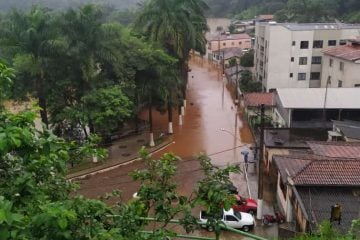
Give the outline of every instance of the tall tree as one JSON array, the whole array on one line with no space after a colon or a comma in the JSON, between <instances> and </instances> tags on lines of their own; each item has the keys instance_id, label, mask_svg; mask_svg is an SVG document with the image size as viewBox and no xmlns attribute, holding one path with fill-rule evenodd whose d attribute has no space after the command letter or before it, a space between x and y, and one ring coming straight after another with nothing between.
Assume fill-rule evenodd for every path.
<instances>
[{"instance_id":1,"label":"tall tree","mask_svg":"<svg viewBox=\"0 0 360 240\"><path fill-rule=\"evenodd\" d=\"M7 21L3 23L3 27L0 33L0 39L2 50L8 58L12 59L15 67L19 74L17 74L17 81L25 82L22 85L27 87L27 91L31 93L34 92L38 100L39 105L41 108L40 114L43 123L48 125L47 97L48 83L48 76L47 67L48 59L56 53L58 33L52 25L52 20L50 13L42 8L35 7L28 13L24 13L16 11L13 11Z\"/></svg>"},{"instance_id":2,"label":"tall tree","mask_svg":"<svg viewBox=\"0 0 360 240\"><path fill-rule=\"evenodd\" d=\"M207 29L206 20L204 12L207 7L204 1L184 0L149 0L144 3L141 8L140 13L135 22L135 27L149 39L152 41L160 43L166 50L171 55L179 59L179 69L184 82L183 87L183 97L186 98L186 87L188 72L188 65L189 51L193 49L203 53L205 52L205 43L206 45L205 32Z\"/></svg>"}]
</instances>

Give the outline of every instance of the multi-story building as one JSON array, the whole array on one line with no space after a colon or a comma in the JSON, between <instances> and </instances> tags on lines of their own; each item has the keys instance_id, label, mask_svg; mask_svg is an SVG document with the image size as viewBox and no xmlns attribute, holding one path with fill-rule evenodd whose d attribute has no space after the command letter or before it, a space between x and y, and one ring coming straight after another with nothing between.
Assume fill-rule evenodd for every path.
<instances>
[{"instance_id":1,"label":"multi-story building","mask_svg":"<svg viewBox=\"0 0 360 240\"><path fill-rule=\"evenodd\" d=\"M322 71L321 82L321 87L344 87L348 88L355 87L360 87L360 38L358 39L348 40L347 44L343 46L339 46L334 48L328 49L323 51L324 56L323 57Z\"/></svg>"},{"instance_id":2,"label":"multi-story building","mask_svg":"<svg viewBox=\"0 0 360 240\"><path fill-rule=\"evenodd\" d=\"M214 36L209 42L208 49L211 52L226 48L235 48L233 47L244 49L248 49L252 47L251 44L251 38L248 34L244 33L240 34L226 34L218 36Z\"/></svg>"},{"instance_id":3,"label":"multi-story building","mask_svg":"<svg viewBox=\"0 0 360 240\"><path fill-rule=\"evenodd\" d=\"M265 22L257 22L255 29L255 78L259 81L261 81L265 91L269 91L278 88L313 88L321 86L321 76L323 57L322 50L346 44L346 39L350 39L360 35L360 25L329 23L313 23L307 24L287 23Z\"/></svg>"}]
</instances>

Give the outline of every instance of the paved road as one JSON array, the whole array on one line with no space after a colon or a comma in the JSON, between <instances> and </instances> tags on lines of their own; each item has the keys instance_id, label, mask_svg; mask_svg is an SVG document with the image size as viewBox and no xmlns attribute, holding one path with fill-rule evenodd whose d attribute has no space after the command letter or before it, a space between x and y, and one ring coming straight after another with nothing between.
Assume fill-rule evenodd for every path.
<instances>
[{"instance_id":1,"label":"paved road","mask_svg":"<svg viewBox=\"0 0 360 240\"><path fill-rule=\"evenodd\" d=\"M174 139L175 143L162 151L154 155L155 158L166 152L173 152L182 158L178 165L178 172L176 179L179 185L178 191L183 194L188 195L192 190L194 185L202 176L200 171L198 162L193 160L199 152L204 152L212 158L213 165L222 166L229 164L240 164L244 161L240 152L245 150L249 151L249 146L253 141L245 128L232 99L229 88L218 72L198 59L191 62L191 70L189 79L187 107L183 125L179 126L177 121L178 117L174 112ZM117 188L123 192L122 196L124 200L129 199L138 187L138 183L133 182L127 173L132 170L142 168L143 163L140 161L103 173L95 175L88 179L81 180L81 188L79 192L89 197L96 197ZM154 119L154 126L155 132L166 132L167 126L167 114L155 114ZM249 195L245 179L242 173L231 176L240 193L245 196ZM254 168L250 165L249 170L249 176L252 177L250 185L256 187L256 180ZM225 233L221 239L241 239L237 234ZM257 228L255 232L262 235L266 234L267 229L261 228ZM210 236L206 231L199 231L197 234L204 236ZM250 161L252 156L250 153Z\"/></svg>"}]
</instances>

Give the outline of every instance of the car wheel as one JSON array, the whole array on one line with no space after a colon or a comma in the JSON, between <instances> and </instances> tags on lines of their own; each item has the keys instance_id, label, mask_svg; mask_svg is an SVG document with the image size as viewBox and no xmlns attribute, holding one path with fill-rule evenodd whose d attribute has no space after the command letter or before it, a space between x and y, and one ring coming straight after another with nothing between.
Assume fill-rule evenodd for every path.
<instances>
[{"instance_id":1,"label":"car wheel","mask_svg":"<svg viewBox=\"0 0 360 240\"><path fill-rule=\"evenodd\" d=\"M263 221L264 224L267 225L269 224L269 221L268 220L264 218Z\"/></svg>"},{"instance_id":2,"label":"car wheel","mask_svg":"<svg viewBox=\"0 0 360 240\"><path fill-rule=\"evenodd\" d=\"M213 226L208 226L207 229L209 232L213 232L214 230Z\"/></svg>"},{"instance_id":3,"label":"car wheel","mask_svg":"<svg viewBox=\"0 0 360 240\"><path fill-rule=\"evenodd\" d=\"M250 231L250 227L246 225L244 226L243 226L242 230L246 232Z\"/></svg>"}]
</instances>

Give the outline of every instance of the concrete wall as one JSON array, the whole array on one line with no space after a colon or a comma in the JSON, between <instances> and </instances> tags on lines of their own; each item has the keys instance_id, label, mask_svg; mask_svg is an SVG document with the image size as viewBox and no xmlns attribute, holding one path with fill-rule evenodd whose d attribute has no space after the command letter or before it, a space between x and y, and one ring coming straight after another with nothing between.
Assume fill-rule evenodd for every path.
<instances>
[{"instance_id":1,"label":"concrete wall","mask_svg":"<svg viewBox=\"0 0 360 240\"><path fill-rule=\"evenodd\" d=\"M360 86L360 61L357 63L334 57L328 55L324 55L323 60L322 68L321 87L326 87L327 80L330 75L331 81L331 84L327 87L338 88L338 81L341 80L342 82L342 87L349 88L355 87L356 83L359 88ZM344 69L342 72L340 69L340 62L344 63ZM330 58L333 62L332 67L330 67Z\"/></svg>"},{"instance_id":2,"label":"concrete wall","mask_svg":"<svg viewBox=\"0 0 360 240\"><path fill-rule=\"evenodd\" d=\"M225 40L221 40L220 43L220 49L238 47L244 49L246 48L249 49L251 48L251 38L246 38L248 39L240 39L232 40L234 39ZM219 49L219 41L217 40L212 40L209 44L209 50L211 51L215 51Z\"/></svg>"},{"instance_id":3,"label":"concrete wall","mask_svg":"<svg viewBox=\"0 0 360 240\"><path fill-rule=\"evenodd\" d=\"M266 91L277 88L298 88L321 87L320 80L310 80L310 76L311 72L322 72L322 64L312 64L312 57L323 57L322 50L334 46L328 46L328 40L336 40L338 46L340 40L352 38L359 35L359 29L338 29L329 27L329 29L305 30L291 30L284 26L286 24L257 23L255 30L255 76L257 81L261 81ZM323 48L313 48L313 44L314 40L323 40ZM307 65L299 65L299 57L307 57ZM308 41L308 49L301 49L300 46L301 41ZM298 73L306 73L306 80L298 80ZM293 40L296 44L293 46ZM290 61L293 56L293 62Z\"/></svg>"}]
</instances>

